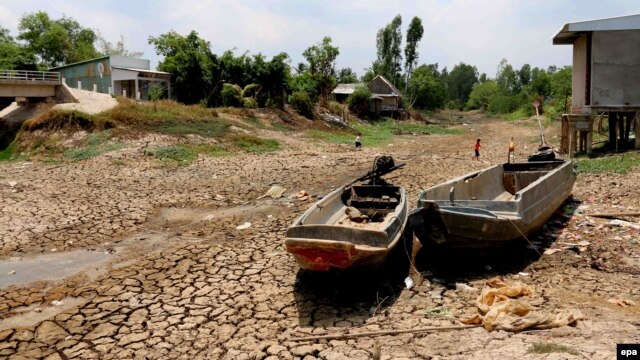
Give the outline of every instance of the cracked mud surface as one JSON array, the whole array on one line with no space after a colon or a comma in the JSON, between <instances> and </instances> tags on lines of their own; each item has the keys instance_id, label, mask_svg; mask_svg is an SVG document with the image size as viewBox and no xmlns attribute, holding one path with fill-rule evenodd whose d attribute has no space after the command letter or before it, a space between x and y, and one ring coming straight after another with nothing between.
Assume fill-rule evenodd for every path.
<instances>
[{"instance_id":1,"label":"cracked mud surface","mask_svg":"<svg viewBox=\"0 0 640 360\"><path fill-rule=\"evenodd\" d=\"M389 152L407 165L386 178L406 188L412 209L419 190L464 173L503 161L511 135L520 143L516 154L520 160L536 146L527 142L536 131L513 123L482 122L463 135L405 136L383 149L366 148L358 153L347 147L306 143L290 137L286 150L277 153L214 158L202 157L188 167L163 168L133 147L81 162L54 165L22 162L0 164L0 259L6 264L43 260L45 255L84 252L103 254L109 260L85 267L61 280L50 279L51 274L35 274L39 281L12 285L0 289L0 358L22 359L43 358L55 359L78 358L112 359L135 358L308 359L370 359L378 342L382 359L492 359L496 358L553 359L612 359L616 343L640 343L640 307L612 305L609 299L625 299L640 304L640 231L609 225L608 220L559 213L531 241L543 249L586 240L590 244L577 251L566 249L538 259L533 252L521 249L507 255L512 262L496 256L467 267L465 258L452 257L447 271L437 267L414 243L415 268L409 273L416 285L408 291L396 276L378 277L372 274L334 277L302 273L283 247L285 230L313 201L287 198L301 189L317 197L365 172L378 151ZM450 317L434 315L432 309L444 308L457 319L473 311L476 294L454 288L457 281L481 289L483 282L497 274L535 286L540 310L577 309L586 316L577 326L515 334L502 331L488 332L481 328L457 331L298 342L289 337L350 331L376 331L456 324ZM640 178L637 170L624 175L579 175L569 206L580 206L588 212L618 212L640 208L637 188ZM579 353L530 354L527 347L536 342L564 344ZM275 183L287 188L284 198L255 200ZM469 150L480 132L483 140L482 162L473 162ZM245 222L252 222L248 230L235 229ZM16 267L20 271L50 271ZM20 274L16 274L0 273L2 279Z\"/></svg>"}]
</instances>

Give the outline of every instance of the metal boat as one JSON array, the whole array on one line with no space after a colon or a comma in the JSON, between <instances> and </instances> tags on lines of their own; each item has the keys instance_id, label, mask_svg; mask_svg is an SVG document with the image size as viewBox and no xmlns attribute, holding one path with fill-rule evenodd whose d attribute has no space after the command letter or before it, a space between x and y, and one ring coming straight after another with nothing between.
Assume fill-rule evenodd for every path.
<instances>
[{"instance_id":1,"label":"metal boat","mask_svg":"<svg viewBox=\"0 0 640 360\"><path fill-rule=\"evenodd\" d=\"M417 208L410 213L409 219L410 225L419 241L424 245L458 248L483 248L495 246L523 237L539 229L561 205L570 194L576 179L572 161L559 160L521 163L506 163L494 166L459 177L420 192Z\"/></svg>"}]
</instances>

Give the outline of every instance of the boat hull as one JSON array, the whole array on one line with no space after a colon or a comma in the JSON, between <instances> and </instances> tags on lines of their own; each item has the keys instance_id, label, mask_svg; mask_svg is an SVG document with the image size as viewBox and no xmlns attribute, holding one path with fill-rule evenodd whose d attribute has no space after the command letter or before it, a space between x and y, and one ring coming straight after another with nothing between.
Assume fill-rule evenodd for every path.
<instances>
[{"instance_id":1,"label":"boat hull","mask_svg":"<svg viewBox=\"0 0 640 360\"><path fill-rule=\"evenodd\" d=\"M504 245L535 232L543 226L571 193L576 176L571 163L558 164L557 167L547 173L513 194L513 199L502 201L481 201L429 199L438 192L425 190L421 195L417 209L412 212L409 217L410 224L417 238L423 245L458 248L484 248ZM483 171L466 175L447 183L454 193L460 182L468 182L480 176ZM527 178L527 162L520 167L524 169L520 174L511 177ZM491 168L489 172L493 172L502 176L509 173ZM457 188L462 193L466 189Z\"/></svg>"},{"instance_id":2,"label":"boat hull","mask_svg":"<svg viewBox=\"0 0 640 360\"><path fill-rule=\"evenodd\" d=\"M344 206L340 200L345 188L339 188L315 204L296 220L286 233L285 244L287 252L291 253L301 268L308 270L321 272L335 271L376 269L383 265L400 244L404 244L405 236L404 232L408 219L407 203L404 189L395 187L400 192L399 201L393 212L388 214L389 218L381 228L371 229L350 227L331 223L337 214L344 211ZM324 211L325 215L316 215Z\"/></svg>"}]
</instances>

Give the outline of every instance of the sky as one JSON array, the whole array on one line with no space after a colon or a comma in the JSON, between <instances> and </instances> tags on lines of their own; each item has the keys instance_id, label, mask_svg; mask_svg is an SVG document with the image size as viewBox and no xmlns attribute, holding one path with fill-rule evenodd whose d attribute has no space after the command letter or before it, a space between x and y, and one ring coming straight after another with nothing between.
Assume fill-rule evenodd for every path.
<instances>
[{"instance_id":1,"label":"sky","mask_svg":"<svg viewBox=\"0 0 640 360\"><path fill-rule=\"evenodd\" d=\"M248 51L252 54L262 53L269 58L283 51L289 54L292 66L303 60L302 51L329 35L340 51L337 61L337 68L350 67L360 76L376 57L376 33L398 14L402 15L404 39L407 26L414 16L420 17L424 27L424 36L419 45L419 63L438 63L440 67L450 68L461 62L476 66L480 72L494 78L500 60L504 58L517 69L527 63L534 67L562 66L571 64L571 46L553 46L551 39L565 23L640 13L640 0L402 0L394 1L372 0L226 0L208 1L178 0L63 0L0 0L0 26L7 28L16 36L20 17L27 12L46 11L54 20L64 15L74 18L83 26L97 30L108 40L114 43L123 36L127 49L144 52L144 58L150 59L153 69L161 59L148 43L149 36L157 36L172 30L185 35L194 30L211 43L213 52L219 54L232 48L238 55Z\"/></svg>"}]
</instances>

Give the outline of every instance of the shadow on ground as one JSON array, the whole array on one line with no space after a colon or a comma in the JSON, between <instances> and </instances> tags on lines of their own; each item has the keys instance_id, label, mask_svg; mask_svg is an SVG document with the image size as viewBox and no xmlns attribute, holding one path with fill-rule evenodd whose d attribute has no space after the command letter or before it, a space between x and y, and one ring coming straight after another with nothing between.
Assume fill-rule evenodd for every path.
<instances>
[{"instance_id":1,"label":"shadow on ground","mask_svg":"<svg viewBox=\"0 0 640 360\"><path fill-rule=\"evenodd\" d=\"M400 244L393 252L386 263L379 269L342 272L312 272L304 270L299 270L296 277L294 292L299 318L299 326L330 327L330 326L343 327L363 325L367 319L393 305L406 287L404 280L409 274L408 249Z\"/></svg>"},{"instance_id":2,"label":"shadow on ground","mask_svg":"<svg viewBox=\"0 0 640 360\"><path fill-rule=\"evenodd\" d=\"M540 230L532 234L526 239L522 238L500 247L480 249L457 249L420 247L415 256L415 266L422 274L432 282L440 283L450 286L455 286L455 283L489 278L497 276L530 271L540 260L544 251L557 241L559 235L563 233L575 210L582 202L570 196ZM570 247L569 251L579 251L578 247L574 249ZM545 258L545 262L549 261Z\"/></svg>"}]
</instances>

